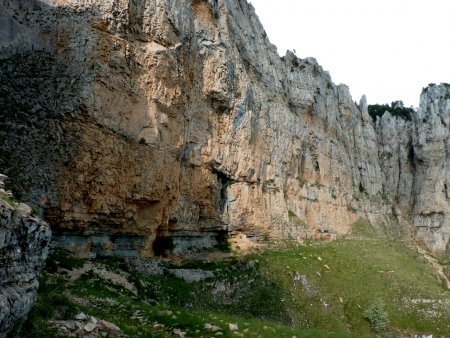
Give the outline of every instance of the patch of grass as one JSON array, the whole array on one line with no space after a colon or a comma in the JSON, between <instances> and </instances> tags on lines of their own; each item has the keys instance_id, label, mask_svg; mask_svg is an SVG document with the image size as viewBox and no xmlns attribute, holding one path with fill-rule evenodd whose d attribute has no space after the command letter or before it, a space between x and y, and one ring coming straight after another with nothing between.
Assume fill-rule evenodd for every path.
<instances>
[{"instance_id":1,"label":"patch of grass","mask_svg":"<svg viewBox=\"0 0 450 338\"><path fill-rule=\"evenodd\" d=\"M352 226L350 233L351 236L360 236L370 238L372 238L377 235L374 229L370 223L366 220L362 219L357 220Z\"/></svg>"},{"instance_id":2,"label":"patch of grass","mask_svg":"<svg viewBox=\"0 0 450 338\"><path fill-rule=\"evenodd\" d=\"M9 197L9 196L4 195L0 195L0 199L12 206L15 207L20 203L17 199Z\"/></svg>"},{"instance_id":3,"label":"patch of grass","mask_svg":"<svg viewBox=\"0 0 450 338\"><path fill-rule=\"evenodd\" d=\"M72 270L76 268L81 268L84 264L85 260L73 257L66 251L62 249L57 248L50 253L48 258L46 262L46 270L49 272L57 272L58 268L66 269L68 270Z\"/></svg>"},{"instance_id":4,"label":"patch of grass","mask_svg":"<svg viewBox=\"0 0 450 338\"><path fill-rule=\"evenodd\" d=\"M107 266L110 271L118 272L122 271L125 272L130 272L129 269L129 263L124 258L116 256L98 256L95 261L103 264Z\"/></svg>"},{"instance_id":5,"label":"patch of grass","mask_svg":"<svg viewBox=\"0 0 450 338\"><path fill-rule=\"evenodd\" d=\"M28 315L26 321L16 326L9 337L20 338L30 337L47 338L53 338L60 337L54 329L50 328L47 321L50 319L59 319L72 318L79 310L77 306L68 300L63 293L65 289L66 281L63 277L45 272L41 275L37 301Z\"/></svg>"}]
</instances>

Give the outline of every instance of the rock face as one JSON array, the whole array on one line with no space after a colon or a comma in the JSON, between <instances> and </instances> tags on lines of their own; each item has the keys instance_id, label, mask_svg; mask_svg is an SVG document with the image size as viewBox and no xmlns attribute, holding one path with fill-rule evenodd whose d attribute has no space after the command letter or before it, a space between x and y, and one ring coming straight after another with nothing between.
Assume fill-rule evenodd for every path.
<instances>
[{"instance_id":1,"label":"rock face","mask_svg":"<svg viewBox=\"0 0 450 338\"><path fill-rule=\"evenodd\" d=\"M448 190L450 157L449 153L450 131L449 127L450 111L450 85L446 84L437 85L433 84L423 90L418 111L412 117L412 122L393 117L389 113L385 113L377 122L376 128L378 132L380 164L384 175L383 182L385 197L392 206L394 213L401 223L412 225L411 232L430 249L439 254L449 253L450 226L449 213L450 203Z\"/></svg>"},{"instance_id":2,"label":"rock face","mask_svg":"<svg viewBox=\"0 0 450 338\"><path fill-rule=\"evenodd\" d=\"M445 251L450 255L450 193L448 189L450 183L450 85L446 84L438 86L431 85L422 92L419 110L414 118L413 144L415 171L413 194L415 199L413 204L412 221L418 238L422 239L427 246L441 253Z\"/></svg>"},{"instance_id":3,"label":"rock face","mask_svg":"<svg viewBox=\"0 0 450 338\"><path fill-rule=\"evenodd\" d=\"M443 233L425 219L444 228L449 225L445 211L424 217L432 209L418 207L416 194L431 187L417 183L417 155L409 151L419 131L413 125L384 116L377 130L368 114L366 98L354 103L346 86L333 84L330 77L313 58L299 59L291 52L281 59L268 39L251 5L242 0L125 0L85 1L75 0L15 1L1 0L0 5L0 105L4 107L5 122L0 125L0 158L12 158L8 164L0 162L0 168L12 175L25 200L45 208L45 217L64 244L84 255L95 253L150 256L155 252L154 244L167 242L165 236L170 235L177 250L213 245L226 236L244 236L250 240L266 238L328 237L347 232L351 223L361 217L367 218L376 226L393 227L413 221L421 238L431 238L428 232ZM429 175L427 169L423 168L422 178ZM446 244L443 236L439 248Z\"/></svg>"},{"instance_id":4,"label":"rock face","mask_svg":"<svg viewBox=\"0 0 450 338\"><path fill-rule=\"evenodd\" d=\"M17 322L27 315L35 300L39 283L38 276L48 254L48 246L51 234L47 224L33 216L29 207L23 204L13 207L0 197L0 337L5 337Z\"/></svg>"}]
</instances>

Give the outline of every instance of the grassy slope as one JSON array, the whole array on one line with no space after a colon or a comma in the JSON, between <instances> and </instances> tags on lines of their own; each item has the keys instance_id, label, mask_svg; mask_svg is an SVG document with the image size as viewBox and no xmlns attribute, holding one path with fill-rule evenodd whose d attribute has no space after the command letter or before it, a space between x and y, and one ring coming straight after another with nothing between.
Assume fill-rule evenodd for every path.
<instances>
[{"instance_id":1,"label":"grassy slope","mask_svg":"<svg viewBox=\"0 0 450 338\"><path fill-rule=\"evenodd\" d=\"M137 287L138 295L133 294L91 272L86 273L73 283L60 273L56 273L58 267L79 267L84 263L61 255L53 255L43 276L39 298L27 322L16 330L15 337L51 337L51 331L46 323L49 318L71 318L80 311L116 323L129 337L174 337L173 328L179 328L186 332L188 337L210 337L214 334L204 328L206 322L222 327L223 337L238 337L228 329L228 323L237 323L241 334L246 337L366 337L374 336L369 323L363 317L364 310L377 298L383 299L389 315L389 326L382 336L396 336L419 333L450 337L449 313L450 309L450 292L445 290L431 268L415 250L404 243L379 238L360 225L352 239L342 239L328 243L313 242L302 245L283 243L283 249L278 248L220 263L191 262L183 264L183 268L199 268L213 271L216 277L205 281L189 284L166 273L162 276L146 276L127 272L129 266L122 261L107 259L97 263L113 271L123 271ZM156 322L165 326L154 328Z\"/></svg>"},{"instance_id":2,"label":"grassy slope","mask_svg":"<svg viewBox=\"0 0 450 338\"><path fill-rule=\"evenodd\" d=\"M444 289L429 265L413 250L404 244L375 239L361 241L340 240L324 245L313 245L288 251L268 252L262 255L261 261L267 273L285 290L291 290L291 295L286 297L287 306L298 323L314 327L320 327L328 331L348 329L359 337L371 334L369 324L362 316L363 311L377 298L383 299L389 314L390 328L393 333L407 332L412 333L432 333L450 337L449 311L450 307L450 293ZM292 277L298 272L305 276L309 286L305 287L301 282L294 283Z\"/></svg>"}]
</instances>

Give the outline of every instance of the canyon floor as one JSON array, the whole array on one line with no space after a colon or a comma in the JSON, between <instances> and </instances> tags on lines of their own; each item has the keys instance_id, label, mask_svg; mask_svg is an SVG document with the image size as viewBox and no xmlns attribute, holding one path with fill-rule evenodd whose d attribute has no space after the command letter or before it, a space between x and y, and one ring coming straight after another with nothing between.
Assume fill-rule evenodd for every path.
<instances>
[{"instance_id":1,"label":"canyon floor","mask_svg":"<svg viewBox=\"0 0 450 338\"><path fill-rule=\"evenodd\" d=\"M207 251L189 255L147 260L99 257L84 260L75 258L62 251L54 250L41 277L38 299L27 320L15 329L13 337L248 337L450 337L450 292L447 286L450 261L436 258L409 242L401 239L374 233L363 221L354 225L351 234L331 242L307 241L303 243L289 242L272 243L260 251L244 255L224 248L220 251ZM372 322L367 317L367 309L379 301L385 305L380 310L387 318L372 316ZM376 332L373 323L378 320L384 321Z\"/></svg>"}]
</instances>

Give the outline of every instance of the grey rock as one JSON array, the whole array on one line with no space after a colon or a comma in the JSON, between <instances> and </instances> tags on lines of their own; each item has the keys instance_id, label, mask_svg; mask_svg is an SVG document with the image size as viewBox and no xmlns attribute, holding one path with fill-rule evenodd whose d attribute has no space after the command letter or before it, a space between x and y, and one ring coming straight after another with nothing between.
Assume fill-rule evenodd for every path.
<instances>
[{"instance_id":1,"label":"grey rock","mask_svg":"<svg viewBox=\"0 0 450 338\"><path fill-rule=\"evenodd\" d=\"M88 322L88 323L84 325L84 330L88 332L90 332L94 331L97 327L97 325L96 324L92 322Z\"/></svg>"},{"instance_id":2,"label":"grey rock","mask_svg":"<svg viewBox=\"0 0 450 338\"><path fill-rule=\"evenodd\" d=\"M218 332L222 330L223 329L215 325L209 323L205 323L204 326L205 329L213 332Z\"/></svg>"},{"instance_id":3,"label":"grey rock","mask_svg":"<svg viewBox=\"0 0 450 338\"><path fill-rule=\"evenodd\" d=\"M169 269L168 271L171 273L176 277L182 279L186 282L188 283L192 283L202 281L209 278L213 278L215 276L213 272L205 270L197 269Z\"/></svg>"},{"instance_id":4,"label":"grey rock","mask_svg":"<svg viewBox=\"0 0 450 338\"><path fill-rule=\"evenodd\" d=\"M238 325L233 323L230 323L229 326L230 331L238 331L239 329Z\"/></svg>"},{"instance_id":5,"label":"grey rock","mask_svg":"<svg viewBox=\"0 0 450 338\"><path fill-rule=\"evenodd\" d=\"M448 127L450 116L450 87L447 83L439 85L431 85L423 90L420 101L419 109L412 115L412 121L406 121L387 112L375 123L378 137L380 164L383 174L383 184L384 198L392 205L393 213L397 218L404 228L436 254L443 255L447 251L450 237L450 208L448 187L450 174L449 148L450 140L450 133Z\"/></svg>"},{"instance_id":6,"label":"grey rock","mask_svg":"<svg viewBox=\"0 0 450 338\"><path fill-rule=\"evenodd\" d=\"M21 214L27 216L31 216L32 212L33 212L31 208L27 204L23 203L19 203L19 204L16 210ZM37 227L37 224L36 225Z\"/></svg>"},{"instance_id":7,"label":"grey rock","mask_svg":"<svg viewBox=\"0 0 450 338\"><path fill-rule=\"evenodd\" d=\"M0 199L0 322L0 337L5 337L15 324L24 319L34 303L37 295L39 274L44 265L49 250L48 246L51 235L50 230L46 223L23 212L13 207Z\"/></svg>"},{"instance_id":8,"label":"grey rock","mask_svg":"<svg viewBox=\"0 0 450 338\"><path fill-rule=\"evenodd\" d=\"M421 96L420 105L414 120L413 145L415 169L413 194L414 202L412 213L412 221L416 237L423 242L436 253L444 254L450 242L450 132L449 128L450 118L450 85L446 84L428 86L424 89Z\"/></svg>"},{"instance_id":9,"label":"grey rock","mask_svg":"<svg viewBox=\"0 0 450 338\"><path fill-rule=\"evenodd\" d=\"M158 275L160 276L164 274L165 268L164 266L159 260L155 259L145 259L136 258L132 259L128 259L131 266L135 272L147 275Z\"/></svg>"},{"instance_id":10,"label":"grey rock","mask_svg":"<svg viewBox=\"0 0 450 338\"><path fill-rule=\"evenodd\" d=\"M66 321L64 324L64 325L69 331L73 331L77 329L77 326L74 321Z\"/></svg>"},{"instance_id":11,"label":"grey rock","mask_svg":"<svg viewBox=\"0 0 450 338\"><path fill-rule=\"evenodd\" d=\"M116 325L110 322L104 320L100 320L99 319L98 326L101 330L105 330L111 332L119 332L121 331L120 328Z\"/></svg>"},{"instance_id":12,"label":"grey rock","mask_svg":"<svg viewBox=\"0 0 450 338\"><path fill-rule=\"evenodd\" d=\"M86 320L87 318L86 314L85 314L82 312L81 312L75 316L75 319L80 320Z\"/></svg>"}]
</instances>

